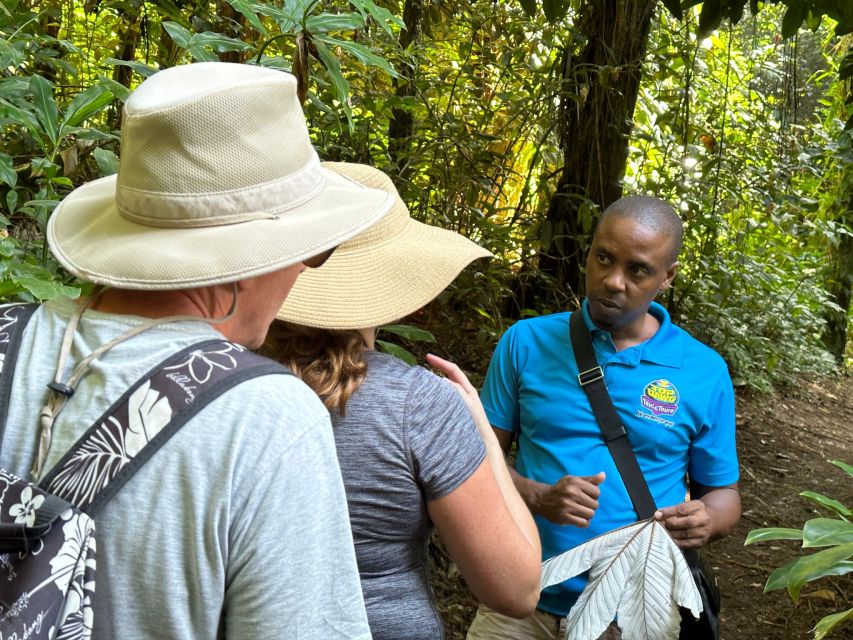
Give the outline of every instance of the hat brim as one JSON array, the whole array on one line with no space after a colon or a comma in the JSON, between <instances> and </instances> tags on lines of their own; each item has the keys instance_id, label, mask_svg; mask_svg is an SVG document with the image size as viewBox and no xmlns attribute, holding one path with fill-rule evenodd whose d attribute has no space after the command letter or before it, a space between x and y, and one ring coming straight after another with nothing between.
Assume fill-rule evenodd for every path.
<instances>
[{"instance_id":1,"label":"hat brim","mask_svg":"<svg viewBox=\"0 0 853 640\"><path fill-rule=\"evenodd\" d=\"M338 249L321 268L304 272L300 275L276 317L281 320L312 327L330 329L357 329L381 326L406 316L427 304L446 288L466 266L476 259L491 256L490 252L464 237L454 232L408 219L406 228L395 237L377 245L350 248L346 245Z\"/></svg>"},{"instance_id":2,"label":"hat brim","mask_svg":"<svg viewBox=\"0 0 853 640\"><path fill-rule=\"evenodd\" d=\"M48 222L47 236L52 252L63 267L81 280L128 289L166 290L199 287L232 282L265 274L290 266L343 242L373 224L391 208L395 197L383 191L366 187L334 171L324 169L325 187L310 201L274 217L218 226L183 228L154 227L140 224L124 218L117 209L115 199L116 175L87 183L69 194L57 207Z\"/></svg>"}]
</instances>

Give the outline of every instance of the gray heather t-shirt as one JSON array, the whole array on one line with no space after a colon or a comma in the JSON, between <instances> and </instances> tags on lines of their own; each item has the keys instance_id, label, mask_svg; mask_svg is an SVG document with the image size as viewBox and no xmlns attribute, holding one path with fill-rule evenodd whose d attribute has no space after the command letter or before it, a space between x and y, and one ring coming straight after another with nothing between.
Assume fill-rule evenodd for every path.
<instances>
[{"instance_id":1,"label":"gray heather t-shirt","mask_svg":"<svg viewBox=\"0 0 853 640\"><path fill-rule=\"evenodd\" d=\"M184 427L123 487L96 518L97 562L93 640L196 640L266 638L310 639L369 638L341 482L328 414L314 394L294 376L269 375L244 382L212 402ZM196 321L159 326L121 343L95 363L57 419L45 472L50 469L89 425L140 376L179 349L220 335L210 326ZM46 384L53 379L61 337L74 306L69 299L45 303L34 315L25 332L13 384L8 419L0 453L0 466L28 479L37 448L37 414L46 397ZM85 312L75 337L68 370L84 355L139 322L140 318L92 312Z\"/></svg>"},{"instance_id":2,"label":"gray heather t-shirt","mask_svg":"<svg viewBox=\"0 0 853 640\"><path fill-rule=\"evenodd\" d=\"M391 356L367 351L368 376L348 402L344 418L333 414L334 436L345 485L356 552L371 630L376 640L423 640L443 637L443 625L434 604L427 571L427 543L433 527L426 508L426 501L441 498L459 487L484 462L485 448L463 401L448 383L420 367L411 367Z\"/></svg>"}]
</instances>

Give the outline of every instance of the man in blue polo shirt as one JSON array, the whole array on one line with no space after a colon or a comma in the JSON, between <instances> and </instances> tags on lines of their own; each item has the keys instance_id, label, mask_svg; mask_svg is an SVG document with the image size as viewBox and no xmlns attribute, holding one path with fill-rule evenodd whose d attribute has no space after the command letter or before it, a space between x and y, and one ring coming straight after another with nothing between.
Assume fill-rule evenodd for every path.
<instances>
[{"instance_id":1,"label":"man in blue polo shirt","mask_svg":"<svg viewBox=\"0 0 853 640\"><path fill-rule=\"evenodd\" d=\"M581 310L611 396L658 507L657 516L681 548L698 548L731 532L740 517L733 389L723 358L672 323L666 310L652 300L674 281L682 239L682 222L669 205L653 197L623 197L602 214L587 260L586 294ZM577 380L578 370L569 339L569 312L519 321L502 336L491 361L482 394L485 410L505 452L518 436L516 467L512 472L516 486L535 517L542 543L543 561L603 533L635 521L637 517L621 477L604 442L586 396ZM469 640L504 638L560 638L562 622L585 586L585 577L577 577L543 591L536 613L520 622L481 608L468 633ZM620 638L620 632L614 623L602 638ZM686 499L688 476L691 499Z\"/></svg>"}]
</instances>

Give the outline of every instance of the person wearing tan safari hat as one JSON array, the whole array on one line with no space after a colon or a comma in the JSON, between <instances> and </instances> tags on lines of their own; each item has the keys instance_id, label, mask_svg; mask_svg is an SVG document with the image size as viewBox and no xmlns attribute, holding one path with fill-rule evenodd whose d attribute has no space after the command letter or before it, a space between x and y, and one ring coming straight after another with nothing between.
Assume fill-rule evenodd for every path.
<instances>
[{"instance_id":1,"label":"person wearing tan safari hat","mask_svg":"<svg viewBox=\"0 0 853 640\"><path fill-rule=\"evenodd\" d=\"M374 351L375 328L414 312L442 292L471 261L491 254L459 234L413 221L388 176L370 167L328 163L326 167L368 187L382 189L394 197L393 209L376 225L340 245L322 269L307 273L297 282L274 321L262 352L286 364L321 396L331 412L337 452L345 484L362 585L373 639L417 640L443 637L442 625L428 579L427 542L434 526L476 597L508 615L523 617L531 612L538 596L540 554L535 524L514 487L496 439L487 422L475 390L455 365L431 355L427 361L447 375L451 384L420 367L411 367L391 356Z\"/></svg>"},{"instance_id":2,"label":"person wearing tan safari hat","mask_svg":"<svg viewBox=\"0 0 853 640\"><path fill-rule=\"evenodd\" d=\"M26 325L13 375L0 466L32 481L43 479L86 430L140 378L177 353L184 358L163 375L178 386L179 402L143 387L128 398L130 430L98 451L107 465L123 465L141 440L149 439L206 385L244 356L268 363L271 373L240 382L196 412L97 513L97 586L81 622L95 639L370 638L328 412L306 384L245 349L258 347L297 276L309 267L319 267L332 249L380 219L395 201L389 195L322 166L312 146L291 74L248 65L199 63L162 70L140 85L124 104L119 173L78 187L59 204L48 223L47 236L54 257L73 275L100 286L84 302L58 298L38 307ZM0 307L0 331L12 323L15 306Z\"/></svg>"}]
</instances>

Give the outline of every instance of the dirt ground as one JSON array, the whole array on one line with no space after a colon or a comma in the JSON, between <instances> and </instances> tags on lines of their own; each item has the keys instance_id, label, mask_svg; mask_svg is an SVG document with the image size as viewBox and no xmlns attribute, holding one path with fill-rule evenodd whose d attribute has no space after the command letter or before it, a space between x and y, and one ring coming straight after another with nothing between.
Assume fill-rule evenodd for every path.
<instances>
[{"instance_id":1,"label":"dirt ground","mask_svg":"<svg viewBox=\"0 0 853 640\"><path fill-rule=\"evenodd\" d=\"M734 534L707 547L723 594L721 618L721 640L790 640L811 638L810 629L824 615L849 608L853 599L853 583L850 576L822 579L806 586L799 604L795 606L783 590L763 594L763 585L771 571L796 556L798 547L796 542L766 543L743 547L744 539L750 530L763 527L801 527L805 520L819 515L809 502L797 495L804 490L817 491L850 506L853 502L853 483L846 474L827 460L839 459L853 465L853 377L847 376L830 380L806 381L770 396L753 393L738 393L738 445L740 458L743 517ZM476 610L476 601L468 591L455 568L437 548L433 548L435 595L444 618L447 640L462 640ZM849 625L831 634L829 638L853 638L853 626Z\"/></svg>"}]
</instances>

